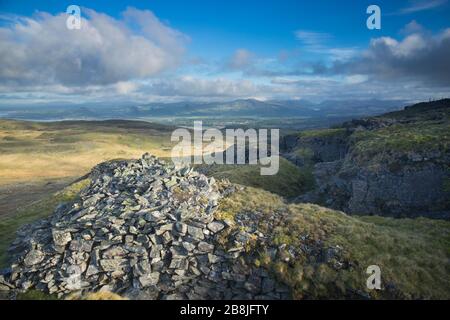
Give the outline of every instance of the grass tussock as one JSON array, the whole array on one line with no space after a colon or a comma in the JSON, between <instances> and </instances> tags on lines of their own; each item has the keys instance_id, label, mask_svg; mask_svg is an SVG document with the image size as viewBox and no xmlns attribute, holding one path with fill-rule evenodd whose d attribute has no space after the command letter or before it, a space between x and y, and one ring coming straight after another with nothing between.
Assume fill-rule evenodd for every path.
<instances>
[{"instance_id":1,"label":"grass tussock","mask_svg":"<svg viewBox=\"0 0 450 320\"><path fill-rule=\"evenodd\" d=\"M239 191L235 193L230 197L226 197L220 201L219 208L215 214L218 219L223 220L228 220L233 221L236 214L242 212L258 211L268 215L277 210L285 206L285 200L280 196L251 187L245 187L244 191Z\"/></svg>"}]
</instances>

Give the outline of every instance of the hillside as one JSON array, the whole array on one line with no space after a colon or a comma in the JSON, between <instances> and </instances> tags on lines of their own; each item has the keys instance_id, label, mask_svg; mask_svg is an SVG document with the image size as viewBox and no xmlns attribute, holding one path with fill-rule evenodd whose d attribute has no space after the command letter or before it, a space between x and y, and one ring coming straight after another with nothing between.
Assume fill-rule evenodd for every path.
<instances>
[{"instance_id":1,"label":"hillside","mask_svg":"<svg viewBox=\"0 0 450 320\"><path fill-rule=\"evenodd\" d=\"M8 290L15 297L53 297L37 293L41 291L59 293L59 297L73 297L70 287L61 284L66 278L59 272L61 263L79 265L85 293L103 288L130 298L144 295L148 298L221 298L222 293L231 293L230 298L260 298L264 295L273 298L398 298L402 299L425 298L449 299L450 283L448 270L449 222L422 218L413 220L376 217L352 217L337 211L310 204L289 204L280 196L255 188L214 181L190 171L174 172L154 160L126 162L112 162L97 166L86 180L72 186L25 210L21 223L14 219L2 221L2 239L1 243L10 242L13 229L23 223L47 216L47 219L22 228L11 252L17 257L11 273L6 272L0 280L3 289L20 286L25 293ZM382 290L368 290L365 284L367 279L366 268L374 264L380 266L382 273ZM121 242L116 236L100 246L89 239L101 237L100 227L101 221L112 221L102 226L120 231ZM161 194L156 198L145 195L147 175L162 169L165 173L157 189L148 189L151 195ZM176 201L188 206L201 206L192 212L193 216L178 216ZM151 252L149 259L142 256L142 252L150 252L156 248L172 253L160 261ZM201 228L203 216L213 222L209 232L197 233L194 225ZM148 199L157 199L162 205L158 212L144 209L155 204L141 200L141 193ZM160 264L161 272L140 275L145 269L145 263ZM195 260L199 273L190 267L182 273L180 262L186 256L189 262ZM140 290L128 290L131 273L135 268ZM190 249L191 236L202 238L204 242L193 241L192 253L175 248L180 245ZM97 215L95 233L80 227L89 222ZM215 199L210 192L221 193L213 212L207 202ZM35 239L32 251L23 237L25 233ZM192 201L204 192L210 194L204 202ZM125 197L126 191L136 189L138 193L132 198ZM46 246L49 241L58 241L59 249ZM89 266L83 263L91 255L89 276L84 270ZM123 190L120 197L113 196L115 188ZM43 263L48 267L43 273L38 266ZM176 219L169 228L165 219ZM55 205L61 201L66 203L54 211ZM97 263L97 271L91 268L93 260ZM16 271L20 276L14 280L10 278ZM188 225L188 237L185 233L183 223ZM55 259L65 251L64 260ZM171 210L175 210L172 218L167 217ZM229 262L230 271L223 270ZM132 261L139 263L130 269ZM92 260L93 252L99 257ZM207 259L200 258L208 252ZM102 281L95 280L100 274Z\"/></svg>"},{"instance_id":2,"label":"hillside","mask_svg":"<svg viewBox=\"0 0 450 320\"><path fill-rule=\"evenodd\" d=\"M450 217L450 188L450 99L445 99L428 103L422 103L407 107L402 111L394 112L375 117L351 121L331 129L307 131L284 137L283 143L284 155L300 167L313 165L317 190L300 196L298 200L318 203L354 214L372 214L402 216L414 216L421 215L437 217Z\"/></svg>"},{"instance_id":3,"label":"hillside","mask_svg":"<svg viewBox=\"0 0 450 320\"><path fill-rule=\"evenodd\" d=\"M230 182L243 185L262 189L282 196L288 199L294 198L300 194L311 190L314 186L313 176L310 168L300 168L280 156L279 170L277 174L272 176L264 176L260 175L260 165L229 165L225 164L221 165L200 165L196 167L196 170L217 179L228 179Z\"/></svg>"},{"instance_id":4,"label":"hillside","mask_svg":"<svg viewBox=\"0 0 450 320\"><path fill-rule=\"evenodd\" d=\"M448 192L449 100L413 106L380 116L351 121L330 129L305 131L283 137L282 150L290 161L280 158L280 172L275 176L259 176L259 166L218 165L179 169L148 155L136 160L117 160L96 164L114 158L131 159L145 148L167 159L171 128L142 122L117 121L41 123L2 120L0 147L3 152L0 161L12 166L5 158L14 154L18 169L0 171L14 187L0 197L0 262L3 268L0 285L4 297L16 299L90 298L201 299L321 299L325 298L352 299L450 299L450 283L448 267L450 240L450 222L425 218L445 217L448 207ZM371 265L380 266L382 274L382 290L368 290L366 268ZM81 290L71 287L69 270L81 278ZM414 219L393 219L382 215L401 217L427 216ZM45 171L53 163L57 164L52 171ZM11 200L20 208L10 207Z\"/></svg>"},{"instance_id":5,"label":"hillside","mask_svg":"<svg viewBox=\"0 0 450 320\"><path fill-rule=\"evenodd\" d=\"M147 150L158 156L170 156L171 145L169 137L174 127L144 122L116 120L99 121L32 122L8 120L0 120L0 186L33 181L45 181L58 179L77 178L87 173L97 163L111 159L137 157Z\"/></svg>"}]
</instances>

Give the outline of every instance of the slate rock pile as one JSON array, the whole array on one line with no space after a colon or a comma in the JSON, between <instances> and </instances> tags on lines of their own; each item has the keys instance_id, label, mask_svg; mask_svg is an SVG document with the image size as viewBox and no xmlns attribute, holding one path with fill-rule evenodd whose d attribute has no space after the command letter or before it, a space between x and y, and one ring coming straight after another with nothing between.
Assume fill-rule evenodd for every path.
<instances>
[{"instance_id":1,"label":"slate rock pile","mask_svg":"<svg viewBox=\"0 0 450 320\"><path fill-rule=\"evenodd\" d=\"M9 252L13 259L11 267L0 276L0 290L22 291L34 288L61 297L74 292L93 292L106 290L134 299L289 299L288 289L275 282L264 269L246 263L244 246L247 239L234 238L234 247L226 249L217 242L223 232L229 232L231 225L216 219L214 214L222 196L233 191L233 185L221 189L214 179L198 173L189 167L177 168L146 154L139 160L106 162L95 167L90 175L90 185L82 191L78 200L59 205L52 216L23 227L18 231L16 240L12 243Z\"/></svg>"}]
</instances>

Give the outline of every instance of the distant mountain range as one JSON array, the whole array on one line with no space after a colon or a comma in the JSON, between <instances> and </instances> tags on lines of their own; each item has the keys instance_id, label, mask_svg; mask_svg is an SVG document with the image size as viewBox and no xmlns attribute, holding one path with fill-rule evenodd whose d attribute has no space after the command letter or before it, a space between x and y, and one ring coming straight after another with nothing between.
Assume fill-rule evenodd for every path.
<instances>
[{"instance_id":1,"label":"distant mountain range","mask_svg":"<svg viewBox=\"0 0 450 320\"><path fill-rule=\"evenodd\" d=\"M135 104L114 105L102 104L65 105L35 106L0 106L0 117L13 119L34 120L46 121L51 120L64 120L73 119L84 120L119 119L145 119L171 117L245 118L290 118L294 117L303 118L338 117L356 117L380 114L390 111L400 109L406 102L395 100L350 100L344 101L330 100L319 103L315 103L305 100L279 100L263 101L252 99L241 99L227 102L190 102Z\"/></svg>"}]
</instances>

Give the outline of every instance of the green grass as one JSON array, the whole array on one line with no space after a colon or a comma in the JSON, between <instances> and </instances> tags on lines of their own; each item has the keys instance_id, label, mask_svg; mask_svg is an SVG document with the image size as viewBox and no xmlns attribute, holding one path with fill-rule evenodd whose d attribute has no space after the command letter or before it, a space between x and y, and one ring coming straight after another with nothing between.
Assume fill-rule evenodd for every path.
<instances>
[{"instance_id":1,"label":"green grass","mask_svg":"<svg viewBox=\"0 0 450 320\"><path fill-rule=\"evenodd\" d=\"M39 290L32 289L25 292L19 292L17 295L17 300L58 300L58 298L55 294L51 295Z\"/></svg>"},{"instance_id":2,"label":"green grass","mask_svg":"<svg viewBox=\"0 0 450 320\"><path fill-rule=\"evenodd\" d=\"M324 138L336 136L340 136L345 135L347 129L343 128L329 128L327 129L322 129L310 130L302 131L298 133L298 137L303 138Z\"/></svg>"},{"instance_id":3,"label":"green grass","mask_svg":"<svg viewBox=\"0 0 450 320\"><path fill-rule=\"evenodd\" d=\"M295 197L302 193L312 189L314 186L314 178L311 169L308 167L301 168L296 166L280 156L279 171L276 175L268 176L262 176L260 173L260 165L213 165L207 168L208 175L212 176L218 179L228 179L233 183L259 188L281 195L287 198Z\"/></svg>"},{"instance_id":4,"label":"green grass","mask_svg":"<svg viewBox=\"0 0 450 320\"><path fill-rule=\"evenodd\" d=\"M22 208L13 214L2 216L0 223L0 266L5 267L7 263L7 249L15 237L15 233L20 226L48 216L53 213L54 210L57 205L62 202L67 202L75 200L80 190L86 186L90 181L86 179L73 184L67 187L61 191L51 195L27 207Z\"/></svg>"},{"instance_id":5,"label":"green grass","mask_svg":"<svg viewBox=\"0 0 450 320\"><path fill-rule=\"evenodd\" d=\"M438 151L442 154L450 152L450 109L448 105L450 100L445 100L420 104L408 109L389 113L376 117L370 118L375 121L384 122L387 126L369 130L357 130L352 133L345 128L336 128L301 131L296 135L307 144L309 139L322 138L330 138L335 137L348 138L350 149L354 156L354 159L365 162L367 161L377 163L391 157L391 153L425 153L431 151ZM303 157L307 156L308 150L304 148L297 151L299 156Z\"/></svg>"},{"instance_id":6,"label":"green grass","mask_svg":"<svg viewBox=\"0 0 450 320\"><path fill-rule=\"evenodd\" d=\"M391 151L408 152L421 152L429 150L438 150L442 152L448 152L450 149L450 121L427 121L418 123L393 125L389 127L377 129L378 130L356 132L352 137L355 152L369 156L375 155L381 152Z\"/></svg>"},{"instance_id":7,"label":"green grass","mask_svg":"<svg viewBox=\"0 0 450 320\"><path fill-rule=\"evenodd\" d=\"M288 212L288 218L280 225L273 230L264 230L272 233L271 242L275 245L285 244L297 248L304 244L313 246L332 247L338 245L343 249L340 258L347 263L350 267L337 270L329 263L314 259L314 255L302 253L295 261L285 262L278 258L272 261L262 249L258 262L266 267L291 288L294 298L341 298L354 296L354 292L364 292L373 298L436 299L450 299L450 270L448 260L450 256L450 222L423 218L415 219L396 219L380 217L361 217L349 216L337 211L310 204L288 204L281 197L259 189L247 188L222 201L217 216L224 219L232 219L236 213L247 211L261 211L268 219L274 211ZM378 265L381 269L383 286L396 289L376 291L367 291L366 280L368 276L365 272L368 265ZM300 237L308 235L306 242Z\"/></svg>"}]
</instances>

